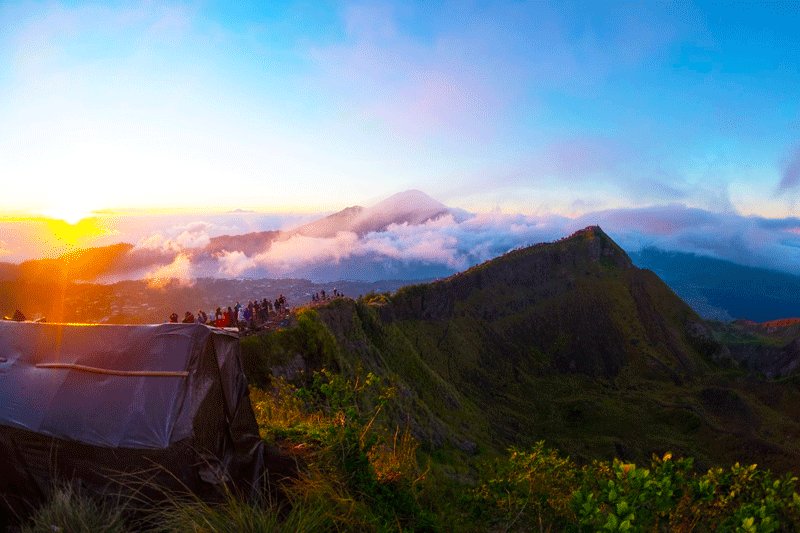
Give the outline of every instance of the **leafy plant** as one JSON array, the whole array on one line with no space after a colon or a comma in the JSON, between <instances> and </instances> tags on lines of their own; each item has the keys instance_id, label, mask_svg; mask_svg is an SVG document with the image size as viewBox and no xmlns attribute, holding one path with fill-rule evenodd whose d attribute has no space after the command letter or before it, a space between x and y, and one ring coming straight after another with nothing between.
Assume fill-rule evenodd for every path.
<instances>
[{"instance_id":1,"label":"leafy plant","mask_svg":"<svg viewBox=\"0 0 800 533\"><path fill-rule=\"evenodd\" d=\"M482 518L504 529L535 530L549 530L554 527L560 527L574 521L574 514L569 505L580 473L575 464L568 458L561 457L553 450L546 448L541 440L528 451L512 448L508 458L492 462L483 475L484 479L467 502L476 518Z\"/></svg>"}]
</instances>

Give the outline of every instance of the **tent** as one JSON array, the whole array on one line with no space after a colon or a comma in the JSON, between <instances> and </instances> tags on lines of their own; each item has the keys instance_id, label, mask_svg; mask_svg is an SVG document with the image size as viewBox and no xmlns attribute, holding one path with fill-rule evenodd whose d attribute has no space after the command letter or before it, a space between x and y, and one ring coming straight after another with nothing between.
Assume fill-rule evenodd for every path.
<instances>
[{"instance_id":1,"label":"tent","mask_svg":"<svg viewBox=\"0 0 800 533\"><path fill-rule=\"evenodd\" d=\"M249 495L256 491L264 471L264 449L249 399L247 386L240 359L239 340L237 332L195 324L120 325L56 324L0 321L0 503L17 500L36 501L45 495L55 479L77 480L92 491L102 492L128 474L149 479L155 486L190 490L200 495L216 494L222 486L235 487Z\"/></svg>"}]
</instances>

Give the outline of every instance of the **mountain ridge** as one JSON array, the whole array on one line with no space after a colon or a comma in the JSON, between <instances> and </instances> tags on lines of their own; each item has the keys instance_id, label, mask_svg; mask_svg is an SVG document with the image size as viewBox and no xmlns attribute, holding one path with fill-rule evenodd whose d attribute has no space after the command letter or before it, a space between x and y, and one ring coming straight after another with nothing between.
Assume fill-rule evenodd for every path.
<instances>
[{"instance_id":1,"label":"mountain ridge","mask_svg":"<svg viewBox=\"0 0 800 533\"><path fill-rule=\"evenodd\" d=\"M800 392L791 386L777 385L741 371L706 323L652 272L637 268L619 246L598 227L589 227L559 241L521 248L442 280L402 288L391 295L368 295L358 301L339 299L300 312L304 324L318 321L328 341L309 339L307 348L296 353L307 354L308 373L324 360L335 361L343 369L360 367L385 377L398 387L402 405L395 415L405 421L430 453L477 453L480 449L501 452L509 446L526 446L543 439L572 456L586 460L615 456L638 462L667 451L694 456L701 468L736 460L753 460L780 470L800 466L800 448L776 435L800 435L797 419ZM261 349L269 349L273 341L253 341ZM278 355L284 366L291 352ZM330 346L325 357L319 353L322 345Z\"/></svg>"},{"instance_id":2,"label":"mountain ridge","mask_svg":"<svg viewBox=\"0 0 800 533\"><path fill-rule=\"evenodd\" d=\"M352 206L295 228L213 236L193 246L179 244L180 238L171 239L160 236L151 243L134 246L125 243L109 246L104 253L98 248L75 250L61 257L26 261L24 268L10 263L0 264L0 279L37 279L66 276L67 281L110 282L176 274L182 268L184 277L307 278L315 282L329 282L342 279L364 282L392 279L418 280L445 277L489 257L493 257L525 242L524 234L493 241L491 220L473 224L468 214L448 207L420 191L412 189L391 196L370 207ZM635 263L653 270L704 318L727 321L738 318L765 321L800 315L800 277L784 272L754 267L698 255L646 248L629 254ZM104 254L117 256L112 260L95 260ZM86 254L85 268L74 268ZM120 247L128 247L124 254L119 254Z\"/></svg>"}]
</instances>

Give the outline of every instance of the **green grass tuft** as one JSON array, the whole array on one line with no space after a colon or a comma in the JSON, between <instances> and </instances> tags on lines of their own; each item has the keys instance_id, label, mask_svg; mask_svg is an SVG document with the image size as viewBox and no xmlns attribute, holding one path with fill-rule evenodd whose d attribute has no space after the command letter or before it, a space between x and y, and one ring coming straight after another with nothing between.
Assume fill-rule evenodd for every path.
<instances>
[{"instance_id":1,"label":"green grass tuft","mask_svg":"<svg viewBox=\"0 0 800 533\"><path fill-rule=\"evenodd\" d=\"M70 484L64 484L53 487L48 501L36 510L31 518L20 530L24 533L94 533L98 532L119 533L130 531L131 527L126 522L126 517L130 508L127 501L122 497L109 500L100 500L84 493L78 488Z\"/></svg>"}]
</instances>

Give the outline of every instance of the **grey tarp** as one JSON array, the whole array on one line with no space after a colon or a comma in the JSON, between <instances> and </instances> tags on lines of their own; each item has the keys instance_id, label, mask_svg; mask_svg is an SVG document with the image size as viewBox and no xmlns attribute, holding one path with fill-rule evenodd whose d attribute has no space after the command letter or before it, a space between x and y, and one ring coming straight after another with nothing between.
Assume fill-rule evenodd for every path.
<instances>
[{"instance_id":1,"label":"grey tarp","mask_svg":"<svg viewBox=\"0 0 800 533\"><path fill-rule=\"evenodd\" d=\"M118 325L90 325L23 323L0 321L0 494L41 494L56 476L76 477L90 485L107 483L112 473L138 472L155 467L164 471L163 480L168 486L171 480L198 492L208 491L215 485L227 480L250 493L263 473L263 450L240 361L238 333L197 324Z\"/></svg>"}]
</instances>

